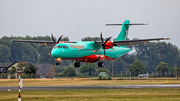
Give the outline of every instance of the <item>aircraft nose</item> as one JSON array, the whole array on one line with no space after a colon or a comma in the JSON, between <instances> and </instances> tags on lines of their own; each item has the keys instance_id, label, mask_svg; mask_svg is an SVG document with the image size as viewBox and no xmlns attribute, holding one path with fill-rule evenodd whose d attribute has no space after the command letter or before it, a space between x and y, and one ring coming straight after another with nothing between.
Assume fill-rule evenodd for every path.
<instances>
[{"instance_id":1,"label":"aircraft nose","mask_svg":"<svg viewBox=\"0 0 180 101\"><path fill-rule=\"evenodd\" d=\"M55 51L53 49L51 52L51 56L54 57L55 57Z\"/></svg>"}]
</instances>

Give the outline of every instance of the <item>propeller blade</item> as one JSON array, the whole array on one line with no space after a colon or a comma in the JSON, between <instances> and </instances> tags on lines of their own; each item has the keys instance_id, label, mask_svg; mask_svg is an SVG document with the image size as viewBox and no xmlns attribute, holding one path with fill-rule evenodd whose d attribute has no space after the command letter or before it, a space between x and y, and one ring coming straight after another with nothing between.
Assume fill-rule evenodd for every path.
<instances>
[{"instance_id":1,"label":"propeller blade","mask_svg":"<svg viewBox=\"0 0 180 101\"><path fill-rule=\"evenodd\" d=\"M51 37L54 42L55 44L56 42L53 36L53 33L51 33Z\"/></svg>"},{"instance_id":2,"label":"propeller blade","mask_svg":"<svg viewBox=\"0 0 180 101\"><path fill-rule=\"evenodd\" d=\"M93 51L96 52L102 47L100 46L97 50Z\"/></svg>"},{"instance_id":3,"label":"propeller blade","mask_svg":"<svg viewBox=\"0 0 180 101\"><path fill-rule=\"evenodd\" d=\"M106 44L107 41L113 37L109 37L105 42L104 44Z\"/></svg>"},{"instance_id":4,"label":"propeller blade","mask_svg":"<svg viewBox=\"0 0 180 101\"><path fill-rule=\"evenodd\" d=\"M59 43L60 39L64 36L62 35L61 35L58 40L57 43Z\"/></svg>"},{"instance_id":5,"label":"propeller blade","mask_svg":"<svg viewBox=\"0 0 180 101\"><path fill-rule=\"evenodd\" d=\"M102 31L100 34L101 41L104 42L102 36Z\"/></svg>"},{"instance_id":6,"label":"propeller blade","mask_svg":"<svg viewBox=\"0 0 180 101\"><path fill-rule=\"evenodd\" d=\"M96 44L96 40L95 39L91 40L94 41L95 45Z\"/></svg>"}]
</instances>

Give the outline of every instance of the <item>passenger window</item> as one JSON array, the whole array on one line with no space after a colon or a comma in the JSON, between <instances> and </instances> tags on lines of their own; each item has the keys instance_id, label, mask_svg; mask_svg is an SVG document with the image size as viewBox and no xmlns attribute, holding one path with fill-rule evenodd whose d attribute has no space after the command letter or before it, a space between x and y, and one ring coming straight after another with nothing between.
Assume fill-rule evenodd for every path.
<instances>
[{"instance_id":1,"label":"passenger window","mask_svg":"<svg viewBox=\"0 0 180 101\"><path fill-rule=\"evenodd\" d=\"M63 48L66 48L64 45Z\"/></svg>"},{"instance_id":2,"label":"passenger window","mask_svg":"<svg viewBox=\"0 0 180 101\"><path fill-rule=\"evenodd\" d=\"M62 46L58 46L58 48L62 48Z\"/></svg>"},{"instance_id":3,"label":"passenger window","mask_svg":"<svg viewBox=\"0 0 180 101\"><path fill-rule=\"evenodd\" d=\"M68 49L67 45L66 48Z\"/></svg>"}]
</instances>

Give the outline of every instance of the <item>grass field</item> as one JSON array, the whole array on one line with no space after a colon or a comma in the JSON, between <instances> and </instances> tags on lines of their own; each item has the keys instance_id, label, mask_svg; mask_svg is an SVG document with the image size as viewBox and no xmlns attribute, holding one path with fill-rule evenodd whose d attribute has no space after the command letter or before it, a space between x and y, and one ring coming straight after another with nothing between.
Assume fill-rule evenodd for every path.
<instances>
[{"instance_id":1,"label":"grass field","mask_svg":"<svg viewBox=\"0 0 180 101\"><path fill-rule=\"evenodd\" d=\"M139 85L156 84L166 84L166 81L168 80L157 80L159 79L155 80L119 80L115 78L116 79L110 80L99 80L91 78L62 78L60 79L23 79L23 86L66 86L75 85L73 86L80 85ZM0 79L0 85L1 87L14 86L18 86L19 84L19 83L18 79ZM172 84L180 84L180 80L170 80Z\"/></svg>"},{"instance_id":2,"label":"grass field","mask_svg":"<svg viewBox=\"0 0 180 101\"><path fill-rule=\"evenodd\" d=\"M42 91L22 91L21 93L22 97L22 101L64 101L78 101L82 100L89 101L104 101L102 100L111 101L109 100L114 101L180 101L180 88L160 88L156 89L98 89L80 90L60 90ZM17 101L18 97L18 91L9 91L11 92L5 91L0 91L0 101Z\"/></svg>"}]
</instances>

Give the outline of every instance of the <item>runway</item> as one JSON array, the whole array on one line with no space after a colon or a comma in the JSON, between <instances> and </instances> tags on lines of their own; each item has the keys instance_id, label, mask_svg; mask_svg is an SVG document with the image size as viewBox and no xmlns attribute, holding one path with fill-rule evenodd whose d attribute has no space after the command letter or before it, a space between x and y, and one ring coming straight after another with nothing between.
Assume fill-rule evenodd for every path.
<instances>
[{"instance_id":1,"label":"runway","mask_svg":"<svg viewBox=\"0 0 180 101\"><path fill-rule=\"evenodd\" d=\"M104 85L88 86L38 86L24 87L21 89L22 91L33 90L56 90L71 89L131 89L146 88L180 88L180 84L170 84L165 85ZM9 89L12 91L18 91L19 89L19 87L0 87L0 91L7 91Z\"/></svg>"}]
</instances>

